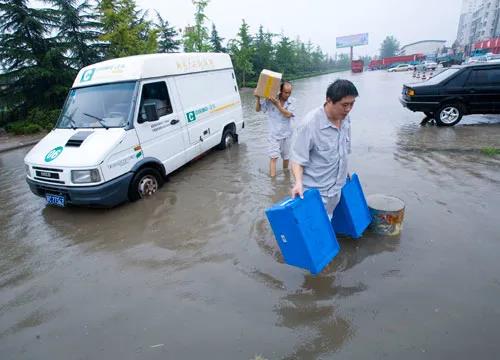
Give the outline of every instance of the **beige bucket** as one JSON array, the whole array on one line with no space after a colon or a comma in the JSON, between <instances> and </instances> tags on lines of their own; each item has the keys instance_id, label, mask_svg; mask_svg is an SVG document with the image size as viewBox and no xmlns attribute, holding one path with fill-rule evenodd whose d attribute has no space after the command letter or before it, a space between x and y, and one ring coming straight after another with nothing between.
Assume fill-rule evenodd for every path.
<instances>
[{"instance_id":1,"label":"beige bucket","mask_svg":"<svg viewBox=\"0 0 500 360\"><path fill-rule=\"evenodd\" d=\"M397 197L380 194L375 194L367 196L367 201L370 212L372 216L372 222L370 226L373 231L377 234L391 236L399 235L402 230L405 205L403 201Z\"/></svg>"}]
</instances>

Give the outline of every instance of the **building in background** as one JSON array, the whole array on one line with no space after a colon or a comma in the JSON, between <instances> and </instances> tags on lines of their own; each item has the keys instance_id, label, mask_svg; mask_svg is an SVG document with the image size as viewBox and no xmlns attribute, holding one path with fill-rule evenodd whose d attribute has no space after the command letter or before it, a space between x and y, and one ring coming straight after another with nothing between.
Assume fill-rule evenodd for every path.
<instances>
[{"instance_id":1,"label":"building in background","mask_svg":"<svg viewBox=\"0 0 500 360\"><path fill-rule=\"evenodd\" d=\"M399 50L399 55L405 55L422 54L428 57L436 57L437 53L441 51L445 45L446 41L444 40L423 40L417 42L405 45Z\"/></svg>"},{"instance_id":2,"label":"building in background","mask_svg":"<svg viewBox=\"0 0 500 360\"><path fill-rule=\"evenodd\" d=\"M500 37L500 0L463 0L462 7L457 34L456 45L468 54L473 50L474 44L483 41L491 40Z\"/></svg>"}]
</instances>

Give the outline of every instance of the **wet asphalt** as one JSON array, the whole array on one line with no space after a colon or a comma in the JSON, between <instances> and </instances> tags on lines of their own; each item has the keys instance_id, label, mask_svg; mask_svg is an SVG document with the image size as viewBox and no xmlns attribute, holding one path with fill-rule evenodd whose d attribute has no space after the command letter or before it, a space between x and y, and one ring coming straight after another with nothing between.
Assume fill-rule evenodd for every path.
<instances>
[{"instance_id":1,"label":"wet asphalt","mask_svg":"<svg viewBox=\"0 0 500 360\"><path fill-rule=\"evenodd\" d=\"M497 332L500 322L500 202L500 156L488 156L479 151L486 147L500 148L500 116L467 116L455 127L418 126L423 115L403 109L398 100L402 84L411 80L411 74L376 71L359 74L341 73L295 81L293 96L297 99L298 122L309 109L322 104L328 84L340 76L352 80L361 94L351 115L353 151L348 168L359 175L366 194L380 193L397 196L406 202L403 232L397 237L380 237L368 231L360 240L340 238L341 252L318 277L284 264L263 211L288 193L292 177L281 170L273 181L267 175L265 115L255 113L251 90L241 91L246 127L240 135L240 143L227 151L213 151L175 172L155 197L109 210L77 208L55 208L31 194L25 182L23 158L28 148L0 154L0 359L253 359L257 354L267 359L495 359L500 349Z\"/></svg>"}]
</instances>

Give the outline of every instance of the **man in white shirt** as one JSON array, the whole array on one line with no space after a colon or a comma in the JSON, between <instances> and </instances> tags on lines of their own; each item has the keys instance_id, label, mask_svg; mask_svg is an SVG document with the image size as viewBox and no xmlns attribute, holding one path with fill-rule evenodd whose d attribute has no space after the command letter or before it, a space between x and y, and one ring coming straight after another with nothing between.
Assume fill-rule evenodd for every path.
<instances>
[{"instance_id":1,"label":"man in white shirt","mask_svg":"<svg viewBox=\"0 0 500 360\"><path fill-rule=\"evenodd\" d=\"M271 177L276 177L276 165L279 157L283 158L283 169L288 169L291 140L292 133L291 120L294 116L295 106L295 100L290 96L292 92L292 85L288 82L283 82L280 87L280 91L278 98L262 99L256 94L256 112L262 111L268 115L269 136L268 137L269 149L268 154L270 158L269 172Z\"/></svg>"}]
</instances>

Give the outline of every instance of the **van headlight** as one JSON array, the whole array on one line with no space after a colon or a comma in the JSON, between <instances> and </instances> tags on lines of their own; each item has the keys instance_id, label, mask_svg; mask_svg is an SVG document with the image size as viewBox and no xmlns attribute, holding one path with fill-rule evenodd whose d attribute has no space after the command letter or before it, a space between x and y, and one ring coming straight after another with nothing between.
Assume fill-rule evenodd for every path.
<instances>
[{"instance_id":1,"label":"van headlight","mask_svg":"<svg viewBox=\"0 0 500 360\"><path fill-rule=\"evenodd\" d=\"M25 164L26 175L29 177L31 177L30 166L27 164Z\"/></svg>"},{"instance_id":2,"label":"van headlight","mask_svg":"<svg viewBox=\"0 0 500 360\"><path fill-rule=\"evenodd\" d=\"M88 170L72 170L71 173L71 179L73 183L93 183L101 181L101 178L98 169L90 169Z\"/></svg>"}]
</instances>

